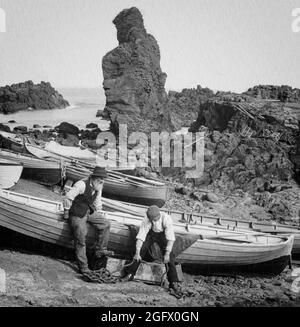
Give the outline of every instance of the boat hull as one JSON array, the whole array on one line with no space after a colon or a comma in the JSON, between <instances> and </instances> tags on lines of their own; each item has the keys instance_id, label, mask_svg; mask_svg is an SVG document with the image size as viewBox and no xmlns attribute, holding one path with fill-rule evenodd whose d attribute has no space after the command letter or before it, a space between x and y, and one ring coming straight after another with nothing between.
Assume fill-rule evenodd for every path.
<instances>
[{"instance_id":1,"label":"boat hull","mask_svg":"<svg viewBox=\"0 0 300 327\"><path fill-rule=\"evenodd\" d=\"M254 264L240 265L236 265L210 264L205 264L201 265L197 264L182 264L183 270L188 273L195 273L204 275L221 274L240 274L242 273L254 275L258 274L261 275L267 274L268 275L277 275L281 273L286 267L290 261L290 256L283 256L278 258L264 262Z\"/></svg>"},{"instance_id":2,"label":"boat hull","mask_svg":"<svg viewBox=\"0 0 300 327\"><path fill-rule=\"evenodd\" d=\"M156 205L159 207L163 207L167 199L168 193L168 188L164 185L160 186L146 187L141 187L117 181L110 179L106 179L103 188L103 195L110 198L127 202L133 202L138 204L150 206L152 205ZM83 171L77 170L72 167L67 167L66 170L67 179L69 179L74 182L86 178L90 175L90 171Z\"/></svg>"},{"instance_id":3,"label":"boat hull","mask_svg":"<svg viewBox=\"0 0 300 327\"><path fill-rule=\"evenodd\" d=\"M6 159L22 164L24 168L22 174L22 178L25 178L33 180L43 185L52 186L57 184L61 181L62 177L61 165L57 162L38 159L29 155L22 154L4 150L0 150L0 158Z\"/></svg>"},{"instance_id":4,"label":"boat hull","mask_svg":"<svg viewBox=\"0 0 300 327\"><path fill-rule=\"evenodd\" d=\"M23 167L21 164L17 164L13 162L4 161L0 159L0 189L8 189L12 187L18 182L20 178L22 173Z\"/></svg>"},{"instance_id":5,"label":"boat hull","mask_svg":"<svg viewBox=\"0 0 300 327\"><path fill-rule=\"evenodd\" d=\"M300 256L300 230L296 227L292 227L287 225L245 221L226 218L222 218L215 216L196 214L188 214L183 212L160 209L169 214L174 221L182 220L189 221L191 225L195 224L220 227L230 230L249 232L261 232L279 236L288 235L294 235L294 240L292 254L296 257ZM133 215L144 216L146 212L147 208L142 206L138 206L133 204L123 203L119 201L113 201L109 199L103 199L103 208L108 211L117 211Z\"/></svg>"},{"instance_id":6,"label":"boat hull","mask_svg":"<svg viewBox=\"0 0 300 327\"><path fill-rule=\"evenodd\" d=\"M22 175L22 178L33 180L43 185L49 186L53 186L58 184L62 179L61 170L59 169L51 169L45 168L47 169L39 168L24 168Z\"/></svg>"},{"instance_id":7,"label":"boat hull","mask_svg":"<svg viewBox=\"0 0 300 327\"><path fill-rule=\"evenodd\" d=\"M280 238L280 243L277 237L268 237L270 244L256 243L249 244L245 241L239 241L239 232L234 240L211 239L209 233L215 234L215 230L207 228L207 234L205 238L200 238L176 258L180 261L185 269L191 269L199 273L208 269L210 274L215 271L231 269L230 271L257 273L262 272L266 274L279 274L285 267L293 245L293 237ZM60 203L30 197L6 191L0 191L0 225L28 236L47 242L67 247L73 247L71 232L68 224L62 220L62 208ZM141 218L119 213L105 212L106 216L111 222L111 232L109 242L109 248L117 253L119 258L131 259L134 252L134 239L130 225L140 226ZM95 240L95 232L93 227L88 223L87 245L91 247ZM175 231L177 235L186 235L185 225L176 224ZM205 230L198 227L191 232L196 233L200 231L205 234ZM259 235L258 239L266 236Z\"/></svg>"}]
</instances>

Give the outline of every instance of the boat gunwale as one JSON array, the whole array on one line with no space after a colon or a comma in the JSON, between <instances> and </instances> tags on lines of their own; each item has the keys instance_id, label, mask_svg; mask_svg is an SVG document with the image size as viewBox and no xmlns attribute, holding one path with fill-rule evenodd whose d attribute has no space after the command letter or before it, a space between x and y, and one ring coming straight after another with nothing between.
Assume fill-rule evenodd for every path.
<instances>
[{"instance_id":1,"label":"boat gunwale","mask_svg":"<svg viewBox=\"0 0 300 327\"><path fill-rule=\"evenodd\" d=\"M9 198L9 193L16 197L27 198L28 200L32 199L41 202L52 204L59 208L63 208L62 202L54 201L41 198L20 193L4 190L0 189L0 199L3 198L7 200L22 206L32 207L33 208L53 213L62 214L63 211L58 209L54 210L48 210L47 208L43 208L39 206L35 206L29 203L23 203L14 199ZM290 242L294 237L293 235L285 236L276 235L272 235L261 233L263 237L270 238L274 238L281 239L281 242L273 244L261 243L254 242L250 243L245 243L246 247L262 246L275 247ZM138 222L135 226L139 226L143 218L120 212L111 212L103 210L99 212L110 216L116 217L115 219L110 219L120 223L126 225L125 223L117 220L117 216L122 219L130 218ZM210 240L204 237L203 240L217 243L218 244L226 242L223 240ZM185 227L174 222L174 227L181 228ZM189 234L189 231L179 231L178 234ZM230 244L230 246L240 246L245 244L238 243L240 244ZM204 226L208 229L216 229L216 228L208 226ZM214 236L214 238L222 237L222 235L218 236ZM195 233L195 235L201 235L201 233ZM5 196L6 193L8 196ZM234 231L231 233L234 234ZM227 240L230 241L230 238ZM231 237L235 237L234 235Z\"/></svg>"}]
</instances>

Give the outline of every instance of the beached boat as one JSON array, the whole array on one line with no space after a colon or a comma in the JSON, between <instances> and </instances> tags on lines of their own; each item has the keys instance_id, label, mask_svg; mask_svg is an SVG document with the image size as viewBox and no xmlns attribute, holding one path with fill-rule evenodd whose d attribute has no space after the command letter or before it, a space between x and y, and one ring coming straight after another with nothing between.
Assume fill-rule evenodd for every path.
<instances>
[{"instance_id":1,"label":"beached boat","mask_svg":"<svg viewBox=\"0 0 300 327\"><path fill-rule=\"evenodd\" d=\"M0 158L0 189L8 189L15 185L17 183L21 176L23 168L23 165L12 161Z\"/></svg>"},{"instance_id":2,"label":"beached boat","mask_svg":"<svg viewBox=\"0 0 300 327\"><path fill-rule=\"evenodd\" d=\"M34 180L44 185L52 186L57 184L61 181L62 177L62 165L58 162L46 160L42 160L26 154L16 153L8 150L0 149L0 159L4 159L12 161L23 165L22 177Z\"/></svg>"},{"instance_id":3,"label":"beached boat","mask_svg":"<svg viewBox=\"0 0 300 327\"><path fill-rule=\"evenodd\" d=\"M257 233L248 234L231 231L226 231L211 227L194 225L187 231L186 224L175 222L174 226L176 235L197 235L197 240L177 257L178 261L182 263L184 269L191 269L196 272L211 273L216 271L245 272L278 274L285 268L290 258L293 241L293 236L280 237ZM67 247L72 247L72 239L69 224L62 220L63 211L62 203L3 190L0 190L0 225L15 231L43 241ZM111 232L109 242L109 249L115 251L120 258L132 258L134 241L131 226L139 226L142 218L123 213L102 211L111 222ZM94 231L93 226L88 226L87 244L89 248L94 242Z\"/></svg>"},{"instance_id":4,"label":"beached boat","mask_svg":"<svg viewBox=\"0 0 300 327\"><path fill-rule=\"evenodd\" d=\"M268 233L274 235L294 235L293 255L300 255L300 226L294 226L275 223L246 221L230 218L223 218L211 215L191 212L190 213L173 210L160 209L167 213L172 217L174 221L182 221L189 225L200 224L210 226L216 226L224 228L228 230L236 230ZM144 216L147 209L147 207L104 198L103 201L103 206L105 210L112 211L117 211L138 216Z\"/></svg>"},{"instance_id":5,"label":"beached boat","mask_svg":"<svg viewBox=\"0 0 300 327\"><path fill-rule=\"evenodd\" d=\"M108 171L108 178L105 180L103 188L103 195L108 197L114 199L147 205L155 205L162 207L166 202L168 195L168 187L163 183L145 179L116 172ZM68 179L74 182L88 177L92 172L91 170L86 168L66 165L66 175Z\"/></svg>"},{"instance_id":6,"label":"beached boat","mask_svg":"<svg viewBox=\"0 0 300 327\"><path fill-rule=\"evenodd\" d=\"M27 151L26 150L24 144L24 139L22 136L15 134L2 131L0 131L0 147L14 151L22 153Z\"/></svg>"},{"instance_id":7,"label":"beached boat","mask_svg":"<svg viewBox=\"0 0 300 327\"><path fill-rule=\"evenodd\" d=\"M119 172L108 170L108 177L105 181L103 190L103 194L108 197L119 200L137 203L137 204L152 205L154 204L161 207L165 204L168 196L168 187L163 183L130 175L123 174ZM37 157L42 158L50 158L53 160L64 160L64 164L66 165L66 178L74 182L88 177L92 173L92 169L94 166L84 163L80 160L76 160L66 157L59 156L37 146L29 144L26 144L27 150Z\"/></svg>"}]
</instances>

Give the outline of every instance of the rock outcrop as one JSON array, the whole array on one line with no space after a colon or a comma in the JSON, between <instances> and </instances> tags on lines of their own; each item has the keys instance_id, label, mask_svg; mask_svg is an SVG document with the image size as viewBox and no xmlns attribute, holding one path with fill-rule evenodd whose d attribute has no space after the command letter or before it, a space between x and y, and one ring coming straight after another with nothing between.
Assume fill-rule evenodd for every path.
<instances>
[{"instance_id":1,"label":"rock outcrop","mask_svg":"<svg viewBox=\"0 0 300 327\"><path fill-rule=\"evenodd\" d=\"M177 130L181 129L182 127L186 127L190 126L191 122L197 119L198 114L201 104L205 103L206 101L215 97L215 95L213 91L207 88L203 88L198 84L197 88L189 89L183 89L181 92L169 91L168 96L168 100L166 104L166 111L168 112L168 116L170 120L170 124Z\"/></svg>"},{"instance_id":2,"label":"rock outcrop","mask_svg":"<svg viewBox=\"0 0 300 327\"><path fill-rule=\"evenodd\" d=\"M50 83L46 82L42 82L36 85L31 81L27 81L27 82L16 84L10 86L0 87L0 113L8 114L23 110L53 109L61 109L69 106L69 103L52 87Z\"/></svg>"},{"instance_id":3,"label":"rock outcrop","mask_svg":"<svg viewBox=\"0 0 300 327\"><path fill-rule=\"evenodd\" d=\"M292 155L297 152L297 137L299 137L299 127L297 114L293 114L290 107L279 105L275 103L260 102L255 104L239 104L232 102L217 102L208 102L201 106L197 121L190 128L191 132L205 131L205 172L202 180L203 184L214 184L226 192L239 189L253 193L259 190L265 191L266 185L277 183L286 184L294 180L296 164L292 159Z\"/></svg>"},{"instance_id":4,"label":"rock outcrop","mask_svg":"<svg viewBox=\"0 0 300 327\"><path fill-rule=\"evenodd\" d=\"M300 89L294 88L290 86L284 85L280 86L270 85L258 85L248 89L249 90L243 94L245 94L256 98L263 99L277 100L285 102L300 102Z\"/></svg>"},{"instance_id":5,"label":"rock outcrop","mask_svg":"<svg viewBox=\"0 0 300 327\"><path fill-rule=\"evenodd\" d=\"M113 21L117 29L117 37L120 45L105 55L103 59L102 64L104 79L103 85L106 97L106 106L102 115L111 120L111 130L116 131L121 123L127 124L129 132L134 131L141 131L145 132L150 131L159 130L161 126L166 130L170 129L170 122L164 110L164 105L167 99L167 95L165 91L165 84L167 75L161 70L160 63L160 51L157 42L153 36L148 34L144 26L142 14L136 7L121 11Z\"/></svg>"}]
</instances>

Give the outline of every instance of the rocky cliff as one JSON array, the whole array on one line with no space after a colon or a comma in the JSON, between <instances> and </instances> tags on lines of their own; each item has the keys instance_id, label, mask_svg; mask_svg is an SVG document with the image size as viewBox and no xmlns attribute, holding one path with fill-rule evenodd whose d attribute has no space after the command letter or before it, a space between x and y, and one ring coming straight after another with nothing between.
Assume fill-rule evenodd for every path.
<instances>
[{"instance_id":1,"label":"rocky cliff","mask_svg":"<svg viewBox=\"0 0 300 327\"><path fill-rule=\"evenodd\" d=\"M160 51L157 42L153 36L147 33L144 24L142 14L136 7L121 11L113 21L116 27L119 46L105 55L102 62L104 80L103 85L106 97L106 106L102 115L111 120L111 130L117 130L120 123L126 123L129 131L151 131L160 129L162 125L166 129L170 128L169 124L170 120L166 119L167 115L164 111L164 104L167 99L167 95L165 91L165 84L167 75L161 70L160 63Z\"/></svg>"},{"instance_id":2,"label":"rocky cliff","mask_svg":"<svg viewBox=\"0 0 300 327\"><path fill-rule=\"evenodd\" d=\"M41 84L35 84L31 81L27 81L27 82L16 84L10 86L0 87L0 113L8 114L16 112L22 110L53 109L60 109L69 106L69 103L52 87L50 83L44 82L39 83Z\"/></svg>"}]
</instances>

